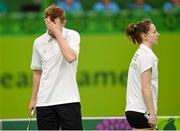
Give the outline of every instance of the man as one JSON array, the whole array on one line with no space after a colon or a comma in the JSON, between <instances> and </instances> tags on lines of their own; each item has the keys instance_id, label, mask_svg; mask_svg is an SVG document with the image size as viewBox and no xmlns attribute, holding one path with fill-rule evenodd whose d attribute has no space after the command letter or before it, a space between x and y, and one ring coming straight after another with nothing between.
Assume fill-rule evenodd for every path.
<instances>
[{"instance_id":1,"label":"man","mask_svg":"<svg viewBox=\"0 0 180 131\"><path fill-rule=\"evenodd\" d=\"M49 6L45 11L45 23L48 31L44 34L36 39L33 46L33 51L31 67L33 71L33 83L32 96L29 107L30 112L34 110L36 111L38 128L40 130L59 130L57 129L68 130L72 129L75 130L82 130L82 122L80 106L80 100L76 78L76 74L78 58L79 51L80 37L77 32L63 27L65 23L64 12L62 8L55 6Z\"/></svg>"}]
</instances>

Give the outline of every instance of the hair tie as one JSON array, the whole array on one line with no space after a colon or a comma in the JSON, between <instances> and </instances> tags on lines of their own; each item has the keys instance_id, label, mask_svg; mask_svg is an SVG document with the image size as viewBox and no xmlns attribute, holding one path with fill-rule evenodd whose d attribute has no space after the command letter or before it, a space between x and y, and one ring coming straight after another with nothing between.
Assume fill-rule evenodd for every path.
<instances>
[{"instance_id":1,"label":"hair tie","mask_svg":"<svg viewBox=\"0 0 180 131\"><path fill-rule=\"evenodd\" d=\"M134 33L137 27L137 25L135 23L133 27L134 27L133 31L134 29Z\"/></svg>"}]
</instances>

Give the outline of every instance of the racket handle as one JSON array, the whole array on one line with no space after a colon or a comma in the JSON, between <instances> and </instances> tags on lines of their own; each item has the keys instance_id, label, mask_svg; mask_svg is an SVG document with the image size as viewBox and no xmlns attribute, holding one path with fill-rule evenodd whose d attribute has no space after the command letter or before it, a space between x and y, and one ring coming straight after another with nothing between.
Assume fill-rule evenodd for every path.
<instances>
[{"instance_id":1,"label":"racket handle","mask_svg":"<svg viewBox=\"0 0 180 131\"><path fill-rule=\"evenodd\" d=\"M31 116L35 115L34 114L34 110L31 111Z\"/></svg>"}]
</instances>

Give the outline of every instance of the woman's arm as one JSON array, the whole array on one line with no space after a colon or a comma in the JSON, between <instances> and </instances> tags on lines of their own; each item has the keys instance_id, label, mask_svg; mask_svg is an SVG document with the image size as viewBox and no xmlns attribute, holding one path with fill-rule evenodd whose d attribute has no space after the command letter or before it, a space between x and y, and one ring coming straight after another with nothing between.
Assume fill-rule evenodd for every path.
<instances>
[{"instance_id":1,"label":"woman's arm","mask_svg":"<svg viewBox=\"0 0 180 131\"><path fill-rule=\"evenodd\" d=\"M150 125L150 126L154 127L156 124L157 120L157 116L155 110L154 111L153 99L151 87L152 70L152 69L153 68L151 68L147 70L142 73L141 76L142 92L142 93L144 100L146 106L148 111L150 114L148 120L148 121Z\"/></svg>"}]
</instances>

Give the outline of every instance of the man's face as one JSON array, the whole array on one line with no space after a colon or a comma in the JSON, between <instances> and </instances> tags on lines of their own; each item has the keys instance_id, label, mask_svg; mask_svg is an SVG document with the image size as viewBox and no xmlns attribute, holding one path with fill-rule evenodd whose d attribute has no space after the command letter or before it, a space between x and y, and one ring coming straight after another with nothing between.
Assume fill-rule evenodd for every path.
<instances>
[{"instance_id":1,"label":"man's face","mask_svg":"<svg viewBox=\"0 0 180 131\"><path fill-rule=\"evenodd\" d=\"M55 24L56 24L56 26L60 29L61 29L63 25L59 18L57 18L52 21L51 21L49 16L46 18L49 20Z\"/></svg>"}]
</instances>

